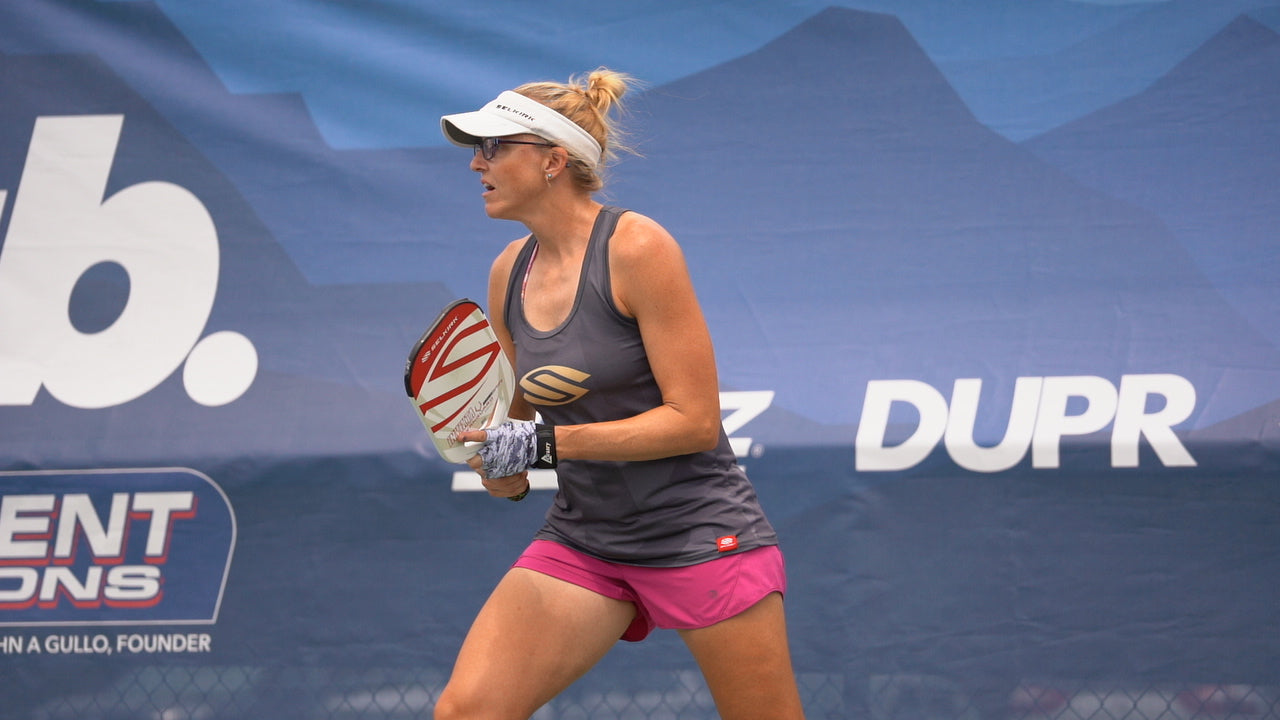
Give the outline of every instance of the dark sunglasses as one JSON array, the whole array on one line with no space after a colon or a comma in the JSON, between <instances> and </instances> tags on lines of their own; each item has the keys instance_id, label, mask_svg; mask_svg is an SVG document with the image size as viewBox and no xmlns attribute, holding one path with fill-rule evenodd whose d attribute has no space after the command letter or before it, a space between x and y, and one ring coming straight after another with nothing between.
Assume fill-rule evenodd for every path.
<instances>
[{"instance_id":1,"label":"dark sunglasses","mask_svg":"<svg viewBox=\"0 0 1280 720\"><path fill-rule=\"evenodd\" d=\"M555 147L555 143L544 142L513 140L494 137L483 138L474 147L474 153L481 153L486 161L491 161L495 157L500 145L529 145L547 147Z\"/></svg>"}]
</instances>

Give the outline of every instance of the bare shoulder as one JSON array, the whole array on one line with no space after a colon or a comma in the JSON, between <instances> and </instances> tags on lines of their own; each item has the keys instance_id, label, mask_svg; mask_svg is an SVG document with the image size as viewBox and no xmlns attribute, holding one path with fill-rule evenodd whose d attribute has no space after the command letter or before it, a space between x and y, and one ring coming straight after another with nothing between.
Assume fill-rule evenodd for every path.
<instances>
[{"instance_id":1,"label":"bare shoulder","mask_svg":"<svg viewBox=\"0 0 1280 720\"><path fill-rule=\"evenodd\" d=\"M491 268L491 277L498 276L504 276L509 273L515 262L521 250L530 236L526 235L509 242L497 256L493 262Z\"/></svg>"},{"instance_id":2,"label":"bare shoulder","mask_svg":"<svg viewBox=\"0 0 1280 720\"><path fill-rule=\"evenodd\" d=\"M522 238L512 241L500 252L491 265L488 285L489 307L491 321L496 323L504 310L506 286L519 253L528 238L527 234Z\"/></svg>"},{"instance_id":3,"label":"bare shoulder","mask_svg":"<svg viewBox=\"0 0 1280 720\"><path fill-rule=\"evenodd\" d=\"M692 300L692 287L683 252L671 233L657 222L641 214L629 212L621 217L610 244L609 262L613 285L614 300L620 311L631 317L653 316L654 311L663 308L685 309Z\"/></svg>"},{"instance_id":4,"label":"bare shoulder","mask_svg":"<svg viewBox=\"0 0 1280 720\"><path fill-rule=\"evenodd\" d=\"M528 234L511 241L504 247L495 260L495 264L504 262L509 265L512 264L519 253L529 239L529 235Z\"/></svg>"},{"instance_id":5,"label":"bare shoulder","mask_svg":"<svg viewBox=\"0 0 1280 720\"><path fill-rule=\"evenodd\" d=\"M636 263L647 264L655 261L664 262L681 256L682 252L676 240L666 228L651 218L631 210L621 216L610 244L611 254L614 260L623 261L630 267L636 267Z\"/></svg>"}]
</instances>

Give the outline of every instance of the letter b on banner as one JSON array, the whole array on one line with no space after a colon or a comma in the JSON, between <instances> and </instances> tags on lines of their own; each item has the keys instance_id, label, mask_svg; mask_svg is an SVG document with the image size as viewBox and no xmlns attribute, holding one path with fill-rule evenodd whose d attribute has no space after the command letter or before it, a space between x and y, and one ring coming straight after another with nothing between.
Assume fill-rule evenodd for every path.
<instances>
[{"instance_id":1,"label":"letter b on banner","mask_svg":"<svg viewBox=\"0 0 1280 720\"><path fill-rule=\"evenodd\" d=\"M0 405L31 405L41 385L62 403L81 408L103 408L133 400L154 388L179 367L197 342L212 309L219 272L219 249L215 225L202 203L186 189L168 182L145 182L130 186L103 200L124 119L121 115L37 118L0 260ZM73 326L67 309L74 287L87 270L103 263L117 263L129 274L129 300L115 322L101 332L83 333ZM235 333L216 333L214 346L253 352L247 340ZM0 190L0 209L6 193Z\"/></svg>"}]
</instances>

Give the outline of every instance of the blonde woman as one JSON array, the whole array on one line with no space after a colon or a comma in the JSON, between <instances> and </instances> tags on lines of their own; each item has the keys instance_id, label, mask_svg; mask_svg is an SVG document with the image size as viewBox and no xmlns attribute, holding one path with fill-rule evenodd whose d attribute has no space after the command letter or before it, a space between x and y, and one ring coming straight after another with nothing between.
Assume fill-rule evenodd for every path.
<instances>
[{"instance_id":1,"label":"blonde woman","mask_svg":"<svg viewBox=\"0 0 1280 720\"><path fill-rule=\"evenodd\" d=\"M478 174L487 216L522 223L530 233L506 246L491 267L488 302L491 319L522 385L509 422L491 430L465 433L461 439L484 443L471 464L493 496L519 499L528 491L527 469L555 467L560 485L543 526L485 603L464 641L450 680L434 710L436 720L471 718L525 720L597 663L619 639L638 642L656 627L676 630L697 660L723 720L803 718L787 642L783 605L785 571L776 536L722 429L714 351L680 247L662 225L638 213L601 205L592 195L603 186L602 171L619 147L612 115L632 81L622 74L602 68L567 83L531 83L503 93L479 110L442 117L442 131L453 144L474 149L470 168Z\"/></svg>"}]
</instances>

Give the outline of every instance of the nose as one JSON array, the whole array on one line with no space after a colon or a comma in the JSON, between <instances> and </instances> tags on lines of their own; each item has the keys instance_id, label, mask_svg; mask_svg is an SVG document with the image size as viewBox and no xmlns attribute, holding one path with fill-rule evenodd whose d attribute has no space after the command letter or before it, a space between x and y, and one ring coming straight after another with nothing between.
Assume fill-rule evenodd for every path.
<instances>
[{"instance_id":1,"label":"nose","mask_svg":"<svg viewBox=\"0 0 1280 720\"><path fill-rule=\"evenodd\" d=\"M484 155L477 150L473 152L473 157L469 165L470 169L477 172L482 172L487 166L483 156Z\"/></svg>"}]
</instances>

